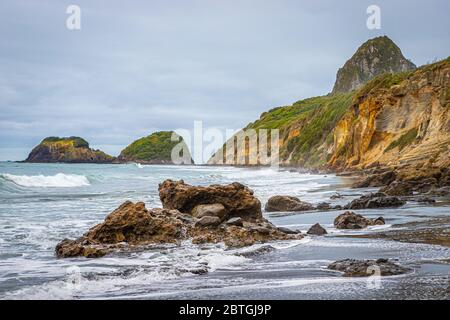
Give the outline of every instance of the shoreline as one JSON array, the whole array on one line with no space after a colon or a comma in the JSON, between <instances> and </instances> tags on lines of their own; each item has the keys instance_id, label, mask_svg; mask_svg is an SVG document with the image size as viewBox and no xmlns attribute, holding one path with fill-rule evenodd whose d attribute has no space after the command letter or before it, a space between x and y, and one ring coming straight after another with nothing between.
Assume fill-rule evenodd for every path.
<instances>
[{"instance_id":1,"label":"shoreline","mask_svg":"<svg viewBox=\"0 0 450 320\"><path fill-rule=\"evenodd\" d=\"M402 266L415 268L420 275L408 274L404 276L412 281L423 279L428 267L419 263L420 246L405 245L398 241L379 242L375 239L352 237L343 238L333 227L333 219L346 210L317 210L313 211L263 215L277 228L282 227L300 231L306 240L272 241L240 249L225 250L224 245L207 243L198 245L182 242L180 246L171 244L141 247L132 246L122 252L113 252L106 258L82 260L95 267L109 261L114 272L105 271L103 276L82 267L83 279L86 285L96 284L115 287L111 279L135 286L135 278L130 271L135 264L145 279L153 277L153 273L148 274L145 268L150 262L152 271L166 261L178 261L173 265L165 265L169 273L174 272L178 276L156 283L155 291L169 294L168 286L181 282L187 285L187 294L196 294L192 288L209 279L219 279L227 273L222 270L216 272L218 260L229 263L233 271L229 275L231 280L239 272L242 276L242 285L250 284L254 276L262 276L259 270L266 268L270 271L270 281L278 281L279 268L301 283L307 277L316 277L317 284L327 280L330 276L339 281L344 279L339 272L326 271L328 264L343 259L376 259L385 258ZM159 196L153 187L163 180L158 179L174 174L177 179L185 178L195 184L208 176L207 185L237 181L250 185L254 182L267 179L267 185L254 189L258 199L264 204L269 196L277 194L297 195L303 200L316 204L320 201L328 201L342 179L348 182L348 174L340 178L333 175L327 177L289 174L286 167L281 168L279 173L266 175L262 173L252 172L262 168L247 168L241 176L241 170L230 170L196 165L197 170L160 166L155 166L142 171L130 167L132 177L155 176L150 180L126 180L110 189L116 180L108 180L91 186L93 192L111 190L112 197L92 198L88 196L79 199L73 196L77 189L67 189L67 196L57 201L69 201L67 210L59 210L56 216L48 217L48 221L55 221L55 228L49 229L49 241L46 235L40 235L39 230L47 230L46 212L53 212L63 202L41 202L31 216L27 218L26 200L15 201L11 206L18 206L13 213L27 220L22 227L30 227L37 232L30 241L38 236L42 244L36 251L34 242L20 247L21 240L17 238L19 245L10 248L10 255L19 250L28 251L38 262L42 259L55 264L54 246L65 237L76 237L103 220L110 211L124 200L128 198L134 201L144 200L150 208L161 208L152 199ZM376 234L389 231L391 223L403 215L404 209L355 210L354 212L372 220L380 215L386 218L386 228L367 228L367 230L345 231L341 234ZM129 173L127 166L87 166L68 165L67 172L97 172L102 175L107 173L116 176L116 172ZM345 187L340 192L345 198L329 201L334 204L350 202L364 193L375 189L352 189ZM421 220L421 210L430 217L435 212L445 212L445 208L439 210L425 203L418 206L412 205L413 216L405 221ZM11 168L16 167L15 171L23 169L23 174L32 174L53 166L32 166L11 164ZM305 234L313 223L319 223L328 230L329 235L321 236ZM303 180L323 182L327 187L302 188ZM10 287L15 290L25 288L20 294L27 296L34 293L26 284ZM85 289L80 296L101 295L93 286ZM439 258L439 246L428 248L435 253L425 256L431 260ZM349 296L338 286L332 286L336 296L344 298ZM31 276L24 270L20 277L29 276L32 281L47 283L43 278ZM60 188L43 192L43 198L51 200L51 194L59 193ZM73 259L58 260L58 265L73 266ZM396 248L411 248L415 263L410 262L410 254ZM284 262L300 260L305 262L288 267ZM246 271L249 264L258 268L250 274ZM290 292L283 290L276 293L286 298ZM385 279L395 286L399 285L393 277ZM20 258L11 258L12 265L21 263ZM210 288L211 292L220 296L220 289ZM126 195L121 191L139 190L135 193ZM94 278L93 282L83 277L85 273ZM63 275L57 279L64 281L66 275L62 269ZM198 236L195 226L191 231L194 236ZM136 288L130 294L146 289ZM283 188L271 188L279 183ZM160 276L165 277L167 272L160 272ZM208 256L208 265L202 264ZM55 291L51 290L46 294L53 295ZM308 193L312 188L318 193ZM167 256L162 262L157 258ZM411 287L413 293L418 294L417 290ZM223 174L215 176L214 171ZM48 169L53 174L56 169ZM256 226L248 226L263 231ZM266 297L274 297L271 292ZM64 173L66 167L60 166ZM157 260L148 259L149 255ZM227 174L235 171L239 174ZM54 288L50 281L49 288ZM79 193L86 194L85 189ZM160 251L167 252L161 256Z\"/></svg>"}]
</instances>

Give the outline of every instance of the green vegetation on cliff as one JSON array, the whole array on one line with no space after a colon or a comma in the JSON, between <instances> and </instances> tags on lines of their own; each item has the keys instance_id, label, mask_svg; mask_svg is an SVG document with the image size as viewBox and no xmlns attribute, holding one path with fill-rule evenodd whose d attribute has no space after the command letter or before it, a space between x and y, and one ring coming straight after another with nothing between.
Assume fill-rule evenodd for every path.
<instances>
[{"instance_id":1,"label":"green vegetation on cliff","mask_svg":"<svg viewBox=\"0 0 450 320\"><path fill-rule=\"evenodd\" d=\"M441 76L435 76L441 72L444 76L450 62L450 57L442 61L412 70L408 69L414 67L407 64L407 70L395 73L387 72L378 75L364 84L357 90L342 93L338 92L322 96L305 99L297 102L290 106L278 107L262 113L259 119L247 125L244 130L253 129L257 131L261 129L279 129L280 137L280 160L281 164L308 167L320 167L330 165L334 159L349 158L363 141L370 138L370 133L364 130L374 125L373 120L379 109L388 104L382 102L384 97L391 102L400 100L405 96L425 85L432 86L439 95L442 105L450 105L449 99L450 95L449 87L440 87L447 81ZM396 148L400 151L414 142L418 134L418 129L412 129L399 135L391 134L394 138L387 145L385 152ZM382 37L375 42L386 42L386 51L397 50L387 37ZM387 139L382 131L376 134L373 143L378 143ZM223 153L218 152L210 159L209 164L219 164L223 163L215 156ZM390 117L378 119L378 123L385 121L390 121ZM367 125L358 124L361 119L369 121ZM224 155L227 154L225 144L222 149ZM363 102L371 100L369 104L364 107ZM409 115L418 109L408 111ZM357 161L355 157L348 161ZM375 115L369 117L369 113ZM342 120L347 117L346 121Z\"/></svg>"},{"instance_id":2,"label":"green vegetation on cliff","mask_svg":"<svg viewBox=\"0 0 450 320\"><path fill-rule=\"evenodd\" d=\"M410 144L416 139L418 132L417 128L412 128L414 129L411 129L401 136L398 140L394 141L387 147L385 151L388 151L398 147L400 151Z\"/></svg>"},{"instance_id":3,"label":"green vegetation on cliff","mask_svg":"<svg viewBox=\"0 0 450 320\"><path fill-rule=\"evenodd\" d=\"M182 137L179 137L180 140L172 141L173 131L160 131L139 139L133 142L122 151L119 156L119 160L124 161L139 161L153 163L171 163L171 153L173 148L179 143L183 141ZM185 150L189 150L186 147Z\"/></svg>"},{"instance_id":4,"label":"green vegetation on cliff","mask_svg":"<svg viewBox=\"0 0 450 320\"><path fill-rule=\"evenodd\" d=\"M84 139L79 137L73 136L71 137L66 137L62 138L58 137L48 137L44 139L41 143L41 144L46 145L50 145L56 143L64 143L69 144L76 148L89 148L89 143Z\"/></svg>"},{"instance_id":5,"label":"green vegetation on cliff","mask_svg":"<svg viewBox=\"0 0 450 320\"><path fill-rule=\"evenodd\" d=\"M343 67L338 70L335 84L333 88L333 93L342 92L349 92L359 88L365 83L378 75L386 73L393 73L409 71L415 69L415 65L404 57L400 49L391 39L386 36L381 36L369 40L359 47L355 54L347 61Z\"/></svg>"},{"instance_id":6,"label":"green vegetation on cliff","mask_svg":"<svg viewBox=\"0 0 450 320\"><path fill-rule=\"evenodd\" d=\"M339 120L351 104L353 96L351 93L315 97L299 101L291 106L279 109L274 112L270 112L250 127L255 129L264 128L279 128L282 141L282 146L280 150L280 157L284 160L290 159L290 164L307 165L318 165L323 163L326 159L324 152L319 148L323 145L332 141L332 131ZM277 126L271 126L274 117L278 119L283 119L277 121ZM294 133L298 129L298 134Z\"/></svg>"},{"instance_id":7,"label":"green vegetation on cliff","mask_svg":"<svg viewBox=\"0 0 450 320\"><path fill-rule=\"evenodd\" d=\"M251 129L279 129L280 135L280 161L293 165L312 166L318 166L326 162L326 155L322 147L333 142L332 130L352 103L353 93L338 94L322 96L301 100L289 106L275 108L266 112L261 115L260 119L248 125L244 130Z\"/></svg>"}]
</instances>

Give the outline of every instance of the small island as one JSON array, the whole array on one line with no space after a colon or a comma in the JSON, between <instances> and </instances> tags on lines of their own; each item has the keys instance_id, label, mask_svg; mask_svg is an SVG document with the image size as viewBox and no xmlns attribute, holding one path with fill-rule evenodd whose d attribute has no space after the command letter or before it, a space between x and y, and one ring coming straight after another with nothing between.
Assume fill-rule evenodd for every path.
<instances>
[{"instance_id":1,"label":"small island","mask_svg":"<svg viewBox=\"0 0 450 320\"><path fill-rule=\"evenodd\" d=\"M176 135L178 140L172 141L173 131L157 131L148 136L138 139L122 150L118 157L111 156L100 150L91 149L88 142L83 138L74 136L68 137L47 137L31 151L27 158L24 162L29 163L96 163L103 164L112 163L116 164L132 162L143 164L174 164L172 157L172 151L178 144L180 159L184 159L183 164L194 164L188 147L181 136ZM183 153L187 153L185 157Z\"/></svg>"},{"instance_id":2,"label":"small island","mask_svg":"<svg viewBox=\"0 0 450 320\"><path fill-rule=\"evenodd\" d=\"M176 145L180 144L182 152L187 152L185 159L189 159L192 164L193 162L189 150L182 137L178 135L178 140L174 141L172 139L173 134L176 134L172 131L158 131L160 132L155 132L148 136L138 139L122 150L118 158L118 162L134 162L144 164L174 164L171 155L173 149ZM186 165L189 161L185 162ZM183 157L183 154L179 155Z\"/></svg>"},{"instance_id":3,"label":"small island","mask_svg":"<svg viewBox=\"0 0 450 320\"><path fill-rule=\"evenodd\" d=\"M56 163L60 162L67 163L111 163L117 159L103 152L103 151L91 149L88 142L82 138L73 136L71 137L47 137L38 145L34 148L24 162L35 163Z\"/></svg>"}]
</instances>

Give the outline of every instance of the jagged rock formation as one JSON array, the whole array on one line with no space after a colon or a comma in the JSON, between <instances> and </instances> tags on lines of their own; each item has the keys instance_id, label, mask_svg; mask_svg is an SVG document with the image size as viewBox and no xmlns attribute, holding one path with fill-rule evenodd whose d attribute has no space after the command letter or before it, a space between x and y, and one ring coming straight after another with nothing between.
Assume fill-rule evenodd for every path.
<instances>
[{"instance_id":1,"label":"jagged rock formation","mask_svg":"<svg viewBox=\"0 0 450 320\"><path fill-rule=\"evenodd\" d=\"M237 183L223 186L217 185L206 187L198 187L186 185L182 181L176 182L167 179L159 187L160 195L164 208L147 209L143 202L133 203L128 200L107 216L103 223L96 225L82 236L75 240L65 239L56 246L55 250L57 257L72 257L76 256L95 257L100 257L117 250L127 250L148 245L166 243L178 243L183 240L190 239L195 244L224 242L228 247L241 247L274 240L302 239L302 235L292 231L279 229L262 217L260 201L253 196L253 192L246 187Z\"/></svg>"},{"instance_id":2,"label":"jagged rock formation","mask_svg":"<svg viewBox=\"0 0 450 320\"><path fill-rule=\"evenodd\" d=\"M176 159L172 159L172 149L174 151L181 161L181 163L175 163L178 164L188 164L193 163L189 150L182 137L171 131L158 131L160 132L155 132L148 136L138 139L122 150L118 158L119 162L136 162L144 164L173 164ZM174 150L175 146L178 148Z\"/></svg>"},{"instance_id":3,"label":"jagged rock formation","mask_svg":"<svg viewBox=\"0 0 450 320\"><path fill-rule=\"evenodd\" d=\"M66 137L62 138L56 137L47 137L37 146L32 150L25 162L42 163L54 163L58 162L73 163L109 163L114 162L115 158L99 150L94 150L89 147L89 143L85 140L79 137Z\"/></svg>"},{"instance_id":4,"label":"jagged rock formation","mask_svg":"<svg viewBox=\"0 0 450 320\"><path fill-rule=\"evenodd\" d=\"M359 88L365 83L377 76L384 73L393 73L409 71L415 69L415 65L404 57L400 49L391 39L386 36L382 36L369 40L359 47L355 54L347 61L343 67L338 70L335 84L332 93L345 92L350 92Z\"/></svg>"},{"instance_id":5,"label":"jagged rock formation","mask_svg":"<svg viewBox=\"0 0 450 320\"><path fill-rule=\"evenodd\" d=\"M185 183L182 180L178 181L166 180L159 185L159 195L164 209L174 209L192 214L198 216L199 211L205 211L204 205L215 205L215 210L209 206L208 211L215 211L215 215L220 215L222 219L228 218L237 217L247 220L262 219L261 202L253 195L253 191L247 187L237 182L227 185L212 185L207 187L199 186L192 186ZM223 206L224 214L219 205Z\"/></svg>"},{"instance_id":6,"label":"jagged rock formation","mask_svg":"<svg viewBox=\"0 0 450 320\"><path fill-rule=\"evenodd\" d=\"M325 230L318 222L311 227L310 228L307 232L307 234L312 235L323 235L327 234L326 228Z\"/></svg>"}]
</instances>

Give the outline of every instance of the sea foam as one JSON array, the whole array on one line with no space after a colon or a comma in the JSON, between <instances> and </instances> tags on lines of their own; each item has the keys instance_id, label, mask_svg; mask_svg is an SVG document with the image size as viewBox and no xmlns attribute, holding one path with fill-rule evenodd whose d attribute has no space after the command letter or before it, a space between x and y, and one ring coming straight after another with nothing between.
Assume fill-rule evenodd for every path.
<instances>
[{"instance_id":1,"label":"sea foam","mask_svg":"<svg viewBox=\"0 0 450 320\"><path fill-rule=\"evenodd\" d=\"M24 175L2 174L0 176L9 181L17 185L24 187L75 187L86 186L90 185L88 178L82 175L68 174L59 173L52 176L37 175L31 176Z\"/></svg>"}]
</instances>

